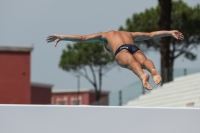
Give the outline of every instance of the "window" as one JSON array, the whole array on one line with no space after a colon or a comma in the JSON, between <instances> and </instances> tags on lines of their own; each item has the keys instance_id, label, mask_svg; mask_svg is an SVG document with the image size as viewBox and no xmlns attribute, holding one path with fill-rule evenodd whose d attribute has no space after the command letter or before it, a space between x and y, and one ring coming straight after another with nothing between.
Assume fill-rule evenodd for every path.
<instances>
[{"instance_id":1,"label":"window","mask_svg":"<svg viewBox=\"0 0 200 133\"><path fill-rule=\"evenodd\" d=\"M77 97L71 97L71 105L81 105L82 103L82 97L80 95L77 100Z\"/></svg>"},{"instance_id":2,"label":"window","mask_svg":"<svg viewBox=\"0 0 200 133\"><path fill-rule=\"evenodd\" d=\"M58 96L56 99L56 104L59 105L67 105L67 97L59 98Z\"/></svg>"}]
</instances>

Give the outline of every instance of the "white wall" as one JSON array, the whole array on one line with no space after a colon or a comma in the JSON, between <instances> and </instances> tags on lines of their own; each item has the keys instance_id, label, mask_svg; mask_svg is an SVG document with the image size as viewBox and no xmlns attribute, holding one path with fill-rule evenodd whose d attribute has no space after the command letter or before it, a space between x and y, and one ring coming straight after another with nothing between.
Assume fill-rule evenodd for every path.
<instances>
[{"instance_id":1,"label":"white wall","mask_svg":"<svg viewBox=\"0 0 200 133\"><path fill-rule=\"evenodd\" d=\"M200 133L200 109L184 108L151 108L129 107L116 107L106 106L108 107L100 106L99 107L93 106L62 106L48 105L44 106L34 105L0 105L0 132L3 133Z\"/></svg>"}]
</instances>

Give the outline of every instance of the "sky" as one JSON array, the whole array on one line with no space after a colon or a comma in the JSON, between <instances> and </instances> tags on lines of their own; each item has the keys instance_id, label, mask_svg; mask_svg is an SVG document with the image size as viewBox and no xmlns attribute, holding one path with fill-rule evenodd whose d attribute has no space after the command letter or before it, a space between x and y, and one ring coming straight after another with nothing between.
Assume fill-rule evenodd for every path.
<instances>
[{"instance_id":1,"label":"sky","mask_svg":"<svg viewBox=\"0 0 200 133\"><path fill-rule=\"evenodd\" d=\"M111 30L117 30L121 25L124 26L126 19L131 17L135 13L143 12L147 8L155 7L159 1L155 0L139 0L128 0L124 1L120 0L100 0L102 1L90 0L79 1L77 0L27 0L0 0L0 37L1 39L0 46L22 46L35 47L31 54L31 82L50 84L52 84L54 89L77 89L77 79L76 74L67 72L58 67L59 62L62 51L66 46L67 43L72 43L64 41L59 42L58 46L54 47L53 43L45 43L46 36L50 34L76 34L83 35ZM103 81L102 90L117 91L134 82L139 80L132 72L126 69L116 66L103 77ZM175 61L174 68L198 68L200 65L200 50L193 51L197 54L197 60L192 62L182 57L180 57ZM154 62L156 68L159 70L160 66L160 56L159 52L152 52L150 51L145 55ZM94 88L85 78L81 77L80 80L80 88ZM183 0L190 6L194 6L200 2L199 0Z\"/></svg>"}]
</instances>

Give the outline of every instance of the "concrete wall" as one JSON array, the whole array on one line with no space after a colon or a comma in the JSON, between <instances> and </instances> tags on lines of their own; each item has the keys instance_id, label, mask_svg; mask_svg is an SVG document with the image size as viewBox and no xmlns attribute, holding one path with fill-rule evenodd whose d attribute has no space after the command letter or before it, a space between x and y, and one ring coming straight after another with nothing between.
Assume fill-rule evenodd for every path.
<instances>
[{"instance_id":1,"label":"concrete wall","mask_svg":"<svg viewBox=\"0 0 200 133\"><path fill-rule=\"evenodd\" d=\"M186 108L151 108L129 107L122 107L100 106L74 106L48 105L44 106L34 105L0 105L0 131L3 133L200 133L200 128L199 124L200 122L200 109Z\"/></svg>"}]
</instances>

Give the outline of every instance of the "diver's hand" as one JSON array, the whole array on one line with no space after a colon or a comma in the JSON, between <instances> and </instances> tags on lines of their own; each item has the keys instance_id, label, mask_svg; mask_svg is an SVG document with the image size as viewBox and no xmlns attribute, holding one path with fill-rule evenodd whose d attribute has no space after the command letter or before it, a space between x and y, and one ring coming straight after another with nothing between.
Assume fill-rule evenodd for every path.
<instances>
[{"instance_id":1,"label":"diver's hand","mask_svg":"<svg viewBox=\"0 0 200 133\"><path fill-rule=\"evenodd\" d=\"M54 46L56 47L58 43L61 39L61 36L56 34L52 34L54 35L50 35L46 37L46 41L49 43L50 42L54 42Z\"/></svg>"},{"instance_id":2,"label":"diver's hand","mask_svg":"<svg viewBox=\"0 0 200 133\"><path fill-rule=\"evenodd\" d=\"M180 32L176 30L171 30L173 31L170 31L172 36L177 39L182 40L184 39L184 35Z\"/></svg>"}]
</instances>

